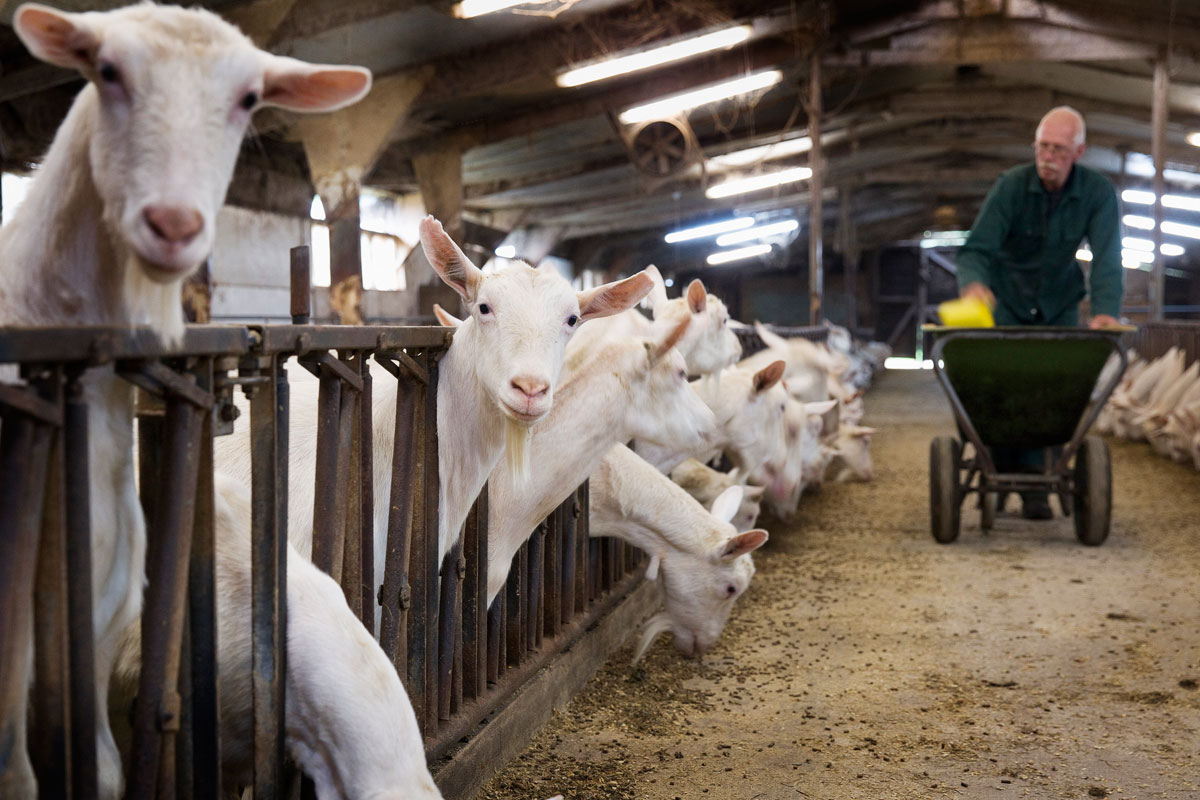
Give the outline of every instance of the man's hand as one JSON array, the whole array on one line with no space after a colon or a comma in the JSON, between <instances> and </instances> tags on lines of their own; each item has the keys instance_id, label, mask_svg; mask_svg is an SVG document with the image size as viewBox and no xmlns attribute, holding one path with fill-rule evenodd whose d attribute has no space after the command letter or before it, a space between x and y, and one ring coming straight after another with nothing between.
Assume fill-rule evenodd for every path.
<instances>
[{"instance_id":1,"label":"man's hand","mask_svg":"<svg viewBox=\"0 0 1200 800\"><path fill-rule=\"evenodd\" d=\"M1117 326L1120 324L1117 319L1109 315L1104 314L1100 314L1092 317L1089 322L1088 327L1091 329L1097 329Z\"/></svg>"},{"instance_id":2,"label":"man's hand","mask_svg":"<svg viewBox=\"0 0 1200 800\"><path fill-rule=\"evenodd\" d=\"M973 282L964 287L960 293L960 297L964 299L969 298L976 298L983 301L991 308L995 309L995 298L993 293L985 284L978 282Z\"/></svg>"}]
</instances>

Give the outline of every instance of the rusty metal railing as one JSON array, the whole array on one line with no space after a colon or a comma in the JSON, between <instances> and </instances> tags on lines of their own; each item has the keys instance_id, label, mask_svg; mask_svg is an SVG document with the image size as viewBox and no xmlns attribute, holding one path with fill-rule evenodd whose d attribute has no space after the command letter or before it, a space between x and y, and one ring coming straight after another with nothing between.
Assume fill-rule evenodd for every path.
<instances>
[{"instance_id":1,"label":"rusty metal railing","mask_svg":"<svg viewBox=\"0 0 1200 800\"><path fill-rule=\"evenodd\" d=\"M371 631L377 603L381 608L378 638L409 692L430 760L441 758L557 653L577 641L636 584L641 556L619 541L588 539L586 484L541 524L514 558L510 580L491 610L487 609L487 493L478 501L444 567L437 563L438 474L436 410L438 363L453 339L449 329L290 325L270 326L192 326L178 347L164 348L149 332L105 329L0 330L0 365L18 365L22 381L0 380L0 642L17 641L22 610L33 597L35 612L34 720L28 741L43 796L90 798L96 795L94 690L92 664L87 405L80 384L90 370L110 369L138 387L139 485L148 531L142 677L133 711L134 741L127 797L217 797L221 786L217 676L212 437L248 423L252 468L251 542L255 797L285 796L284 746L288 441L312 436L318 450L313 516L313 560L341 583L349 606ZM372 431L373 360L398 382L386 553L373 553ZM289 429L289 362L314 373L320 385L317 430ZM240 389L249 399L249 421L238 421L232 394ZM0 681L5 715L23 690ZM0 652L5 677L23 653L5 645ZM375 558L384 559L383 585L374 586Z\"/></svg>"},{"instance_id":2,"label":"rusty metal railing","mask_svg":"<svg viewBox=\"0 0 1200 800\"><path fill-rule=\"evenodd\" d=\"M1179 346L1186 355L1188 365L1200 357L1200 321L1166 321L1139 323L1136 331L1130 333L1125 341L1126 346L1132 348L1144 359L1152 360L1162 356L1173 346Z\"/></svg>"},{"instance_id":3,"label":"rusty metal railing","mask_svg":"<svg viewBox=\"0 0 1200 800\"><path fill-rule=\"evenodd\" d=\"M804 338L818 343L827 341L829 329L823 326L809 326L793 327L766 325L767 329L784 338ZM742 348L742 358L745 358L765 348L765 344L752 326L734 329Z\"/></svg>"}]
</instances>

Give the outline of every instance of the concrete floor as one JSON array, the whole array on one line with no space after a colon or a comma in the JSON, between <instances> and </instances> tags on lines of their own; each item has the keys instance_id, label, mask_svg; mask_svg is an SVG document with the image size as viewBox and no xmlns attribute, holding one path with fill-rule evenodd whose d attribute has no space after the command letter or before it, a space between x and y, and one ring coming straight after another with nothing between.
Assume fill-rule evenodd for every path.
<instances>
[{"instance_id":1,"label":"concrete floor","mask_svg":"<svg viewBox=\"0 0 1200 800\"><path fill-rule=\"evenodd\" d=\"M1031 523L1004 513L989 537L979 532L977 511L965 509L961 539L946 547L931 540L928 517L928 444L933 435L954 432L947 406L930 373L890 372L867 394L867 423L882 429L873 442L877 478L873 483L833 485L802 499L800 515L789 523L763 519L773 538L756 557L759 573L736 609L719 646L701 664L682 658L664 638L636 668L628 648L616 654L566 710L478 795L487 800L531 800L561 792L569 800L733 800L933 798L1200 798L1200 472L1157 458L1145 444L1114 442L1114 527L1108 542L1096 549L1077 544L1070 519Z\"/></svg>"}]
</instances>

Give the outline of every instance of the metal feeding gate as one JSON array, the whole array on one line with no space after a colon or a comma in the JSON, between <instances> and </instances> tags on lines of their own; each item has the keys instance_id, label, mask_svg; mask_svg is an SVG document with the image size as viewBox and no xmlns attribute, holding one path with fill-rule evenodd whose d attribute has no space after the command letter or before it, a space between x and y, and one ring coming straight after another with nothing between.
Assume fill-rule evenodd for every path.
<instances>
[{"instance_id":1,"label":"metal feeding gate","mask_svg":"<svg viewBox=\"0 0 1200 800\"><path fill-rule=\"evenodd\" d=\"M790 327L770 325L765 325L766 329L784 338L804 338L817 343L823 343L827 341L829 333L829 329L823 326L812 326ZM742 347L742 358L745 358L765 348L765 344L753 327L747 326L733 329Z\"/></svg>"},{"instance_id":2,"label":"metal feeding gate","mask_svg":"<svg viewBox=\"0 0 1200 800\"><path fill-rule=\"evenodd\" d=\"M487 545L486 490L477 502L443 571L437 563L438 473L436 410L438 363L452 341L450 328L274 325L270 326L189 326L180 346L165 349L149 331L118 329L0 329L0 369L20 369L0 382L0 640L10 642L32 596L35 614L34 721L28 743L43 797L92 798L96 790L87 408L80 382L88 370L109 369L138 387L139 488L148 528L142 671L133 719L132 767L127 767L127 798L216 798L220 791L217 630L214 548L213 439L241 423L232 393L247 394L252 472L251 542L255 798L286 797L296 790L283 756L288 438L316 437L317 473L313 515L313 561L339 581L351 609L373 633L375 604L381 606L379 640L408 691L425 740L426 757L450 783L471 783L454 775L455 756L446 754L490 716L489 728L505 715L500 710L538 671L575 643L638 585L642 555L618 540L589 540L586 484L549 516L514 557L510 579L491 610L486 609ZM379 362L397 382L396 430L383 584L374 587L373 517L372 439L370 362ZM317 431L289 430L289 368L313 371L320 385ZM9 724L22 688L5 684L0 724ZM5 682L23 653L0 647Z\"/></svg>"}]
</instances>

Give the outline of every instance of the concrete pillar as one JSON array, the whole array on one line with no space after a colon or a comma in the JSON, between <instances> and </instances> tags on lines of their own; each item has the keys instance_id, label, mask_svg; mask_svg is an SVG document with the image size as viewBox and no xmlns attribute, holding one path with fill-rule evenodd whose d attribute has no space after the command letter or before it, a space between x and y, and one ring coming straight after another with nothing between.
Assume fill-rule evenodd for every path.
<instances>
[{"instance_id":1,"label":"concrete pillar","mask_svg":"<svg viewBox=\"0 0 1200 800\"><path fill-rule=\"evenodd\" d=\"M822 218L823 163L821 137L822 94L820 57L815 51L811 57L809 102L808 106L809 122L809 134L812 144L809 156L809 164L812 171L810 183L809 266L809 325L819 325L822 319L823 281Z\"/></svg>"},{"instance_id":2,"label":"concrete pillar","mask_svg":"<svg viewBox=\"0 0 1200 800\"><path fill-rule=\"evenodd\" d=\"M1150 317L1152 321L1161 321L1163 317L1165 279L1164 260L1161 252L1163 215L1162 196L1165 191L1164 169L1165 165L1165 141L1168 107L1169 78L1166 61L1167 55L1163 49L1154 63L1152 110L1152 155L1155 167L1154 188L1155 197L1154 210L1155 227L1153 232L1154 256L1150 287Z\"/></svg>"}]
</instances>

